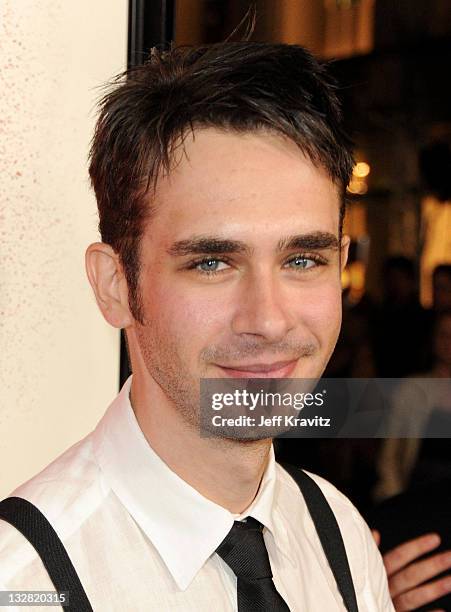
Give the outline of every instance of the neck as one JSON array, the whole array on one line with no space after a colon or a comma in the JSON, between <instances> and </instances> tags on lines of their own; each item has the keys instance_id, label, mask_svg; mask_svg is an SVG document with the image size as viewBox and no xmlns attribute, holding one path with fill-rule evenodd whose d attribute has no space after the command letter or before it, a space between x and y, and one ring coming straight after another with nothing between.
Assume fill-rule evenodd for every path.
<instances>
[{"instance_id":1,"label":"neck","mask_svg":"<svg viewBox=\"0 0 451 612\"><path fill-rule=\"evenodd\" d=\"M169 467L173 471L205 497L227 509L232 513L239 514L245 511L255 498L269 458L271 440L241 441L219 438L202 438L197 430L185 422L182 415L163 393L159 386L134 374L131 387L130 400L139 425L151 447Z\"/></svg>"}]
</instances>

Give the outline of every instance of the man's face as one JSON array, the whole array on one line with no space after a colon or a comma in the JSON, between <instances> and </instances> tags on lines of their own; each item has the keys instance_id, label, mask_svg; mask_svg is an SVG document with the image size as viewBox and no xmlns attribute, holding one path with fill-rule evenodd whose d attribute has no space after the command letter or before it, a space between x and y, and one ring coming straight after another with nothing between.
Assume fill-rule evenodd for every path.
<instances>
[{"instance_id":1,"label":"man's face","mask_svg":"<svg viewBox=\"0 0 451 612\"><path fill-rule=\"evenodd\" d=\"M200 378L245 377L277 377L314 378L321 376L335 346L341 322L340 254L338 241L339 209L338 190L325 171L314 167L302 154L295 144L279 136L266 133L238 134L209 129L196 130L194 140L190 135L185 142L185 155L180 154L178 164L169 176L160 180L155 202L156 211L142 236L140 287L143 303L144 325L136 324L136 337L148 373L191 423L197 423Z\"/></svg>"}]
</instances>

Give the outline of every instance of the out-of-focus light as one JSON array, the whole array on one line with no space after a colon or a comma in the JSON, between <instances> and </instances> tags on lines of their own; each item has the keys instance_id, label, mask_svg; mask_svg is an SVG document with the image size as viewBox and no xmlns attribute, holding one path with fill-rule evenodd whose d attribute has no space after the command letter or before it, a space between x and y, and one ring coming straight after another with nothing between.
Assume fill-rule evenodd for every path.
<instances>
[{"instance_id":1,"label":"out-of-focus light","mask_svg":"<svg viewBox=\"0 0 451 612\"><path fill-rule=\"evenodd\" d=\"M350 264L348 264L342 272L341 277L342 291L348 291L347 301L354 304L359 302L365 291L366 265L361 261L357 260Z\"/></svg>"},{"instance_id":2,"label":"out-of-focus light","mask_svg":"<svg viewBox=\"0 0 451 612\"><path fill-rule=\"evenodd\" d=\"M368 189L368 187L365 179L357 178L353 177L350 182L347 188L347 191L354 194L361 195L367 193Z\"/></svg>"},{"instance_id":3,"label":"out-of-focus light","mask_svg":"<svg viewBox=\"0 0 451 612\"><path fill-rule=\"evenodd\" d=\"M341 275L342 289L345 290L350 286L351 280L350 272L349 272L348 268L346 268L342 271Z\"/></svg>"},{"instance_id":4,"label":"out-of-focus light","mask_svg":"<svg viewBox=\"0 0 451 612\"><path fill-rule=\"evenodd\" d=\"M349 9L355 4L359 4L357 3L361 0L336 0L336 4L338 8L343 9Z\"/></svg>"},{"instance_id":5,"label":"out-of-focus light","mask_svg":"<svg viewBox=\"0 0 451 612\"><path fill-rule=\"evenodd\" d=\"M364 178L368 176L370 172L371 169L369 164L365 162L357 162L354 167L352 173L354 177L359 178Z\"/></svg>"}]
</instances>

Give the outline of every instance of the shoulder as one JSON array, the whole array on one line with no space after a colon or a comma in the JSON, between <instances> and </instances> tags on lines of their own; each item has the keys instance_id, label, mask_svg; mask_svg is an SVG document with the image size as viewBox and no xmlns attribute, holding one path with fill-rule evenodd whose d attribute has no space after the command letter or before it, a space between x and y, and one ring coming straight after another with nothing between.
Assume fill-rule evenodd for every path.
<instances>
[{"instance_id":1,"label":"shoulder","mask_svg":"<svg viewBox=\"0 0 451 612\"><path fill-rule=\"evenodd\" d=\"M354 519L358 522L364 522L360 514L350 500L331 483L322 477L309 471L299 468L299 472L303 472L309 476L318 486L329 504L334 511L351 513ZM291 496L299 498L300 496L299 486L285 468L281 465L277 463L278 478L283 489Z\"/></svg>"},{"instance_id":2,"label":"shoulder","mask_svg":"<svg viewBox=\"0 0 451 612\"><path fill-rule=\"evenodd\" d=\"M330 506L337 521L343 540L357 594L372 610L376 604L378 610L393 610L389 594L386 574L381 555L377 547L367 524L353 503L330 482L318 475L304 470L307 475L317 484ZM290 475L281 465L277 465L278 473L278 480L285 493L283 497L287 504L300 509L297 515L297 519L313 531L315 530L304 500L297 484Z\"/></svg>"},{"instance_id":3,"label":"shoulder","mask_svg":"<svg viewBox=\"0 0 451 612\"><path fill-rule=\"evenodd\" d=\"M353 554L354 551L361 551L369 536L372 540L371 534L364 520L359 512L352 502L331 483L322 477L306 470L301 470L311 478L321 491L333 512L339 526L346 548L347 552ZM305 511L303 514L309 517L305 502L298 485L290 474L280 465L278 465L278 479L282 490L284 490L284 499L291 500L291 503L298 506Z\"/></svg>"},{"instance_id":4,"label":"shoulder","mask_svg":"<svg viewBox=\"0 0 451 612\"><path fill-rule=\"evenodd\" d=\"M102 489L98 466L94 459L92 448L92 435L90 434L67 450L39 473L16 489L9 495L24 498L36 506L49 521L63 542L78 531L106 494ZM15 578L19 575L32 575L40 570L41 563L35 550L21 533L4 520L0 520L0 584L4 587L15 584ZM44 572L41 580L46 580Z\"/></svg>"}]
</instances>

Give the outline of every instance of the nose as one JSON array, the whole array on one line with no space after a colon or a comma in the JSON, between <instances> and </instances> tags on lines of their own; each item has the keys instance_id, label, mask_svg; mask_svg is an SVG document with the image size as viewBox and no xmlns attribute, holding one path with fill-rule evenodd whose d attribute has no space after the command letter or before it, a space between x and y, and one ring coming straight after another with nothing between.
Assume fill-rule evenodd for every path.
<instances>
[{"instance_id":1,"label":"nose","mask_svg":"<svg viewBox=\"0 0 451 612\"><path fill-rule=\"evenodd\" d=\"M281 341L295 325L295 315L296 305L284 291L280 281L269 274L256 274L247 279L238 298L238 304L232 322L232 329L235 334L256 336L269 342Z\"/></svg>"}]
</instances>

